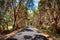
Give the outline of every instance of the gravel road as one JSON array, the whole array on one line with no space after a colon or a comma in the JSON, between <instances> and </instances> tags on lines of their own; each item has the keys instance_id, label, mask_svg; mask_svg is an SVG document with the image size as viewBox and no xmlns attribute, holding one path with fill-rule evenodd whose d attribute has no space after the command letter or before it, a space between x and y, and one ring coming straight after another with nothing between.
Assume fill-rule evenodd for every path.
<instances>
[{"instance_id":1,"label":"gravel road","mask_svg":"<svg viewBox=\"0 0 60 40\"><path fill-rule=\"evenodd\" d=\"M39 31L31 26L30 24L29 26L27 26L23 29L16 33L17 34L12 37L7 39L8 40L48 40L45 36L41 35Z\"/></svg>"}]
</instances>

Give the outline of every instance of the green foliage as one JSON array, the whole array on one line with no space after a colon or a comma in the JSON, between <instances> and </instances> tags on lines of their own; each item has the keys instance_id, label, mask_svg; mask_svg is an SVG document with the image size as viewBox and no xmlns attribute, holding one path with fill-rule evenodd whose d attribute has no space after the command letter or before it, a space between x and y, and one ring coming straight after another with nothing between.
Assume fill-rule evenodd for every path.
<instances>
[{"instance_id":1,"label":"green foliage","mask_svg":"<svg viewBox=\"0 0 60 40\"><path fill-rule=\"evenodd\" d=\"M43 31L49 34L52 34L53 29L49 27L50 28L45 27L44 26Z\"/></svg>"},{"instance_id":2,"label":"green foliage","mask_svg":"<svg viewBox=\"0 0 60 40\"><path fill-rule=\"evenodd\" d=\"M58 25L59 30L60 29L60 25Z\"/></svg>"},{"instance_id":3,"label":"green foliage","mask_svg":"<svg viewBox=\"0 0 60 40\"><path fill-rule=\"evenodd\" d=\"M40 30L40 27L39 26L35 27Z\"/></svg>"},{"instance_id":4,"label":"green foliage","mask_svg":"<svg viewBox=\"0 0 60 40\"><path fill-rule=\"evenodd\" d=\"M4 0L0 0L0 6L3 6L4 4Z\"/></svg>"},{"instance_id":5,"label":"green foliage","mask_svg":"<svg viewBox=\"0 0 60 40\"><path fill-rule=\"evenodd\" d=\"M10 20L10 16L9 13L5 13L7 14L5 15L6 21L9 21Z\"/></svg>"},{"instance_id":6,"label":"green foliage","mask_svg":"<svg viewBox=\"0 0 60 40\"><path fill-rule=\"evenodd\" d=\"M60 34L56 34L56 38L60 38Z\"/></svg>"}]
</instances>

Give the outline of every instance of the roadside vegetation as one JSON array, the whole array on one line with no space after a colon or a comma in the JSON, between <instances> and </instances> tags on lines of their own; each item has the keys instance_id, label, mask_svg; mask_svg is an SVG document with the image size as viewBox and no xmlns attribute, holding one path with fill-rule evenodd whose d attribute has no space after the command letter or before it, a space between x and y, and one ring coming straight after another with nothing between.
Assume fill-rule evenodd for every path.
<instances>
[{"instance_id":1,"label":"roadside vegetation","mask_svg":"<svg viewBox=\"0 0 60 40\"><path fill-rule=\"evenodd\" d=\"M0 35L3 35L5 33L8 34L14 31L22 28L28 25L31 25L36 28L40 31L42 31L42 32L47 34L51 36L51 37L55 36L53 37L59 38L60 36L60 0L39 0L38 3L38 7L37 8L33 8L34 4L32 0L27 1L29 0L22 0L18 2L15 0L6 1L4 0L0 0ZM29 7L31 6L31 10ZM15 4L14 5L14 3L15 3ZM31 5L30 4L31 2ZM29 9L30 9L30 10L29 11ZM7 32L8 33L6 33L6 32Z\"/></svg>"}]
</instances>

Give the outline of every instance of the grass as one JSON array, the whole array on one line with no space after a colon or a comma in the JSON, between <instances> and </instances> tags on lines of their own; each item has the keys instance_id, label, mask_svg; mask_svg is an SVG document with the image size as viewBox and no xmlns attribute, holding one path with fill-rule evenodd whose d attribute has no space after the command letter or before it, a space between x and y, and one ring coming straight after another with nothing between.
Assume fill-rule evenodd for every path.
<instances>
[{"instance_id":1,"label":"grass","mask_svg":"<svg viewBox=\"0 0 60 40\"><path fill-rule=\"evenodd\" d=\"M50 28L46 29L48 28L44 28L43 31L45 33L46 33L52 37L53 38L54 36L56 40L60 40L60 34L56 34L56 35L52 33L52 29Z\"/></svg>"},{"instance_id":2,"label":"grass","mask_svg":"<svg viewBox=\"0 0 60 40\"><path fill-rule=\"evenodd\" d=\"M52 30L53 32L53 29L52 28L48 28L46 27L42 29L39 29L40 27L37 26L36 28L38 29L43 31L42 32L47 34L51 36L51 38L55 38L56 40L60 40L60 34L55 34L57 35L53 34ZM60 26L59 25L59 27L60 27Z\"/></svg>"}]
</instances>

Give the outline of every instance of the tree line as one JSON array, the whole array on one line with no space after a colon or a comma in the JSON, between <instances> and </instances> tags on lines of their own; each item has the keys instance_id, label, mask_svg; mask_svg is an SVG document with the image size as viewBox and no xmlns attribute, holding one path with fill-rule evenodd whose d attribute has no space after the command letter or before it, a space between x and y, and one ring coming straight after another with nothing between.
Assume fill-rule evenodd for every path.
<instances>
[{"instance_id":1,"label":"tree line","mask_svg":"<svg viewBox=\"0 0 60 40\"><path fill-rule=\"evenodd\" d=\"M34 15L33 20L33 25L35 25L37 27L41 28L48 27L46 28L51 28L53 33L55 34L59 32L60 30L60 0L40 0L39 3L39 7L38 8L39 12L38 13Z\"/></svg>"}]
</instances>

